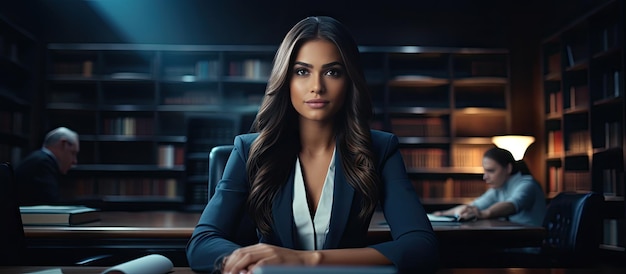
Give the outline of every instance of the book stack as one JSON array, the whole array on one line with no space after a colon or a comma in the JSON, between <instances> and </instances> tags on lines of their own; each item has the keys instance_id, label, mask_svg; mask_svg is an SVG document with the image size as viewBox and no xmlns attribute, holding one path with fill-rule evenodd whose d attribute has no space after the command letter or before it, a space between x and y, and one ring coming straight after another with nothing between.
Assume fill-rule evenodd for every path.
<instances>
[{"instance_id":1,"label":"book stack","mask_svg":"<svg viewBox=\"0 0 626 274\"><path fill-rule=\"evenodd\" d=\"M83 206L63 206L41 205L37 205L35 206L20 206L20 211L23 225L65 225L65 226L81 224L100 220L99 211L96 209Z\"/></svg>"}]
</instances>

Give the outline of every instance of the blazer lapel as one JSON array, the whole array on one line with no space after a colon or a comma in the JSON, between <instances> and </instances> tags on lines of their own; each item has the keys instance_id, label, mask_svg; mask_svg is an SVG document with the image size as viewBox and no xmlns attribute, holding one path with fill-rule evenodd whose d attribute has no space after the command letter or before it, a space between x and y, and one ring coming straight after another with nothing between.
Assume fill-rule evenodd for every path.
<instances>
[{"instance_id":1,"label":"blazer lapel","mask_svg":"<svg viewBox=\"0 0 626 274\"><path fill-rule=\"evenodd\" d=\"M329 229L324 246L324 249L337 248L344 232L350 214L352 202L354 197L354 190L347 182L343 168L340 159L341 159L339 150L337 150L335 156L335 170L333 203L330 222Z\"/></svg>"},{"instance_id":2,"label":"blazer lapel","mask_svg":"<svg viewBox=\"0 0 626 274\"><path fill-rule=\"evenodd\" d=\"M292 203L293 199L294 170L292 169L288 182L279 190L273 204L272 212L276 236L281 242L283 247L290 248L295 248L294 242L293 219Z\"/></svg>"}]
</instances>

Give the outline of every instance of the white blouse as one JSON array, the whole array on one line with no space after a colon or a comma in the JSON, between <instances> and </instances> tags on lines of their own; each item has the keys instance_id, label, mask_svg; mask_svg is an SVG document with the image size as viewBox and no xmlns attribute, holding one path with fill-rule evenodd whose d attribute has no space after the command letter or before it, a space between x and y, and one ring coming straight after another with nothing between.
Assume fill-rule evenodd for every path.
<instances>
[{"instance_id":1,"label":"white blouse","mask_svg":"<svg viewBox=\"0 0 626 274\"><path fill-rule=\"evenodd\" d=\"M333 200L335 165L335 150L333 153L323 187L322 192L317 209L312 220L308 204L304 181L298 157L296 161L294 184L294 191L292 207L295 225L296 225L300 246L305 250L317 250L323 248L329 228L329 225Z\"/></svg>"}]
</instances>

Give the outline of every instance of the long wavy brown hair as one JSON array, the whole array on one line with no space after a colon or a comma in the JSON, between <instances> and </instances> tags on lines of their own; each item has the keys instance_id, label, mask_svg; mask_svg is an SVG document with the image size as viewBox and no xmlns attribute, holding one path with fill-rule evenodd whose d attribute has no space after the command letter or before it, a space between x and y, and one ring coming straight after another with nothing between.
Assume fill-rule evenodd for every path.
<instances>
[{"instance_id":1,"label":"long wavy brown hair","mask_svg":"<svg viewBox=\"0 0 626 274\"><path fill-rule=\"evenodd\" d=\"M306 42L315 39L325 39L335 44L340 52L349 80L346 100L335 121L335 134L341 157L340 162L346 173L347 181L361 197L362 205L359 218L366 218L374 211L379 199L380 179L376 172L374 155L371 149L371 137L369 123L372 116L372 103L361 67L358 46L345 26L331 17L308 17L297 23L287 34L274 57L273 66L263 101L252 126L252 131L258 132L259 136L252 145L247 163L247 175L252 188L248 198L249 212L261 233L267 235L271 232L272 218L272 203L278 191L287 181L301 147L299 135L299 117L290 100L289 84L294 60L301 46Z\"/></svg>"}]
</instances>

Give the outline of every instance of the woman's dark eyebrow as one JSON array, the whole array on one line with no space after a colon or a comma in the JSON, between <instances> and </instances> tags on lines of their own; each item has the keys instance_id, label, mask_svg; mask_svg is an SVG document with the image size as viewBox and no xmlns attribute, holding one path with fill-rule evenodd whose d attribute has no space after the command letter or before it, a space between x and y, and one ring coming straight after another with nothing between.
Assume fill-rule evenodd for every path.
<instances>
[{"instance_id":1,"label":"woman's dark eyebrow","mask_svg":"<svg viewBox=\"0 0 626 274\"><path fill-rule=\"evenodd\" d=\"M344 65L342 63L338 62L332 62L327 64L326 64L322 66L322 68L326 68L335 66L339 66L343 67Z\"/></svg>"},{"instance_id":2,"label":"woman's dark eyebrow","mask_svg":"<svg viewBox=\"0 0 626 274\"><path fill-rule=\"evenodd\" d=\"M326 64L322 65L322 68L326 68L334 66L339 66L343 67L343 64L339 62L333 62ZM313 66L310 64L298 61L295 61L294 65L300 65L308 68L312 68Z\"/></svg>"}]
</instances>

